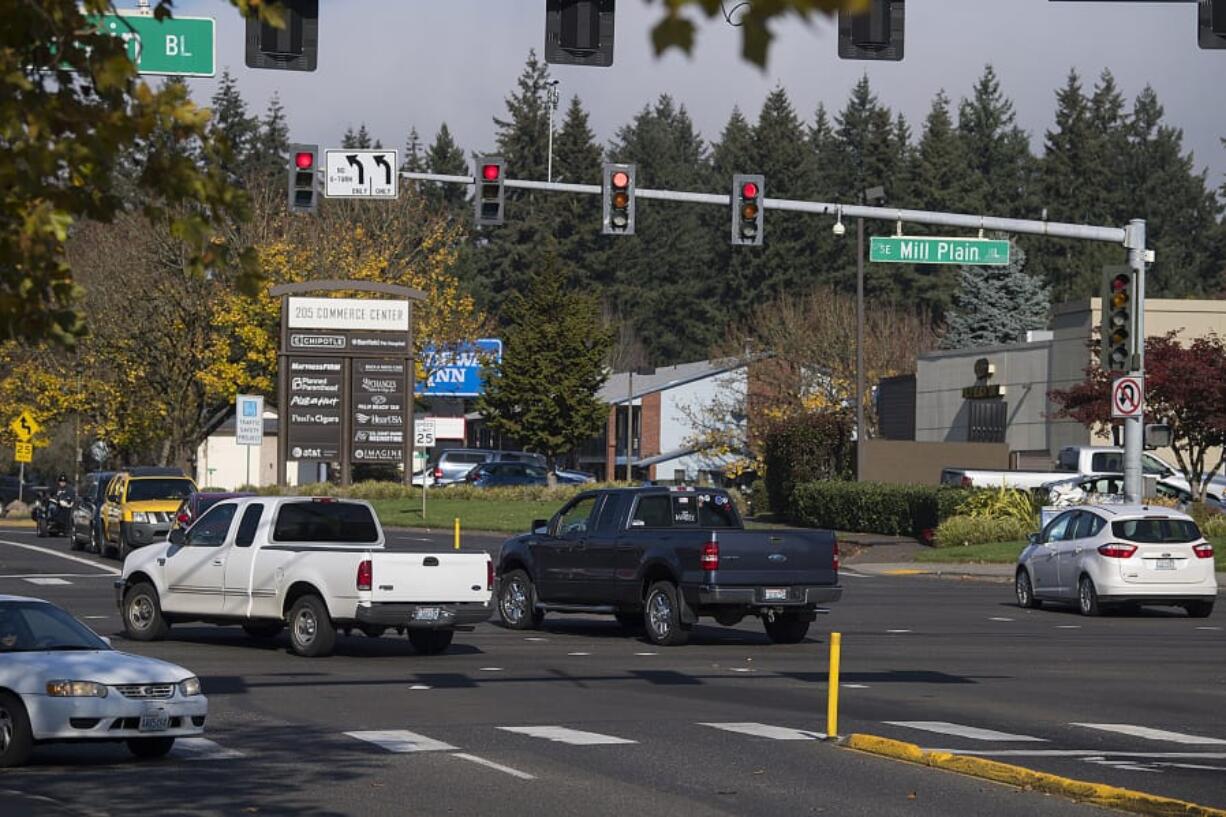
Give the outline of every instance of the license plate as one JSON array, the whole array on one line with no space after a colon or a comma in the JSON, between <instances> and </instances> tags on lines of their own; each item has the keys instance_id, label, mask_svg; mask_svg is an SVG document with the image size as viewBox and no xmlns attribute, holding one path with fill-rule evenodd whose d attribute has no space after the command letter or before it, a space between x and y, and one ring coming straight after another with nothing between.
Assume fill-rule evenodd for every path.
<instances>
[{"instance_id":1,"label":"license plate","mask_svg":"<svg viewBox=\"0 0 1226 817\"><path fill-rule=\"evenodd\" d=\"M786 588L768 588L764 590L764 600L769 601L780 601L788 599L788 592Z\"/></svg>"},{"instance_id":2,"label":"license plate","mask_svg":"<svg viewBox=\"0 0 1226 817\"><path fill-rule=\"evenodd\" d=\"M142 715L139 724L139 731L143 732L164 731L169 728L169 717L166 713L158 711Z\"/></svg>"},{"instance_id":3,"label":"license plate","mask_svg":"<svg viewBox=\"0 0 1226 817\"><path fill-rule=\"evenodd\" d=\"M1156 560L1155 567L1156 570L1174 570L1175 568L1174 558L1160 558Z\"/></svg>"},{"instance_id":4,"label":"license plate","mask_svg":"<svg viewBox=\"0 0 1226 817\"><path fill-rule=\"evenodd\" d=\"M436 607L423 607L417 609L414 615L414 619L420 621L434 621L438 620L441 614L441 610Z\"/></svg>"}]
</instances>

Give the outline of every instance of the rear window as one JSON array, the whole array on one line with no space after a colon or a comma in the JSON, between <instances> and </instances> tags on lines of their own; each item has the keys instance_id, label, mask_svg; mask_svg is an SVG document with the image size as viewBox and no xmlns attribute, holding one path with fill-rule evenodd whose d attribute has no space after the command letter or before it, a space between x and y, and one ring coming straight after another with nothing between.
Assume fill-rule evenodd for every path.
<instances>
[{"instance_id":1,"label":"rear window","mask_svg":"<svg viewBox=\"0 0 1226 817\"><path fill-rule=\"evenodd\" d=\"M725 493L694 493L692 494L675 494L672 498L672 524L678 526L695 526L705 528L739 528L740 524L731 500Z\"/></svg>"},{"instance_id":2,"label":"rear window","mask_svg":"<svg viewBox=\"0 0 1226 817\"><path fill-rule=\"evenodd\" d=\"M127 492L127 501L131 502L170 499L185 499L193 493L193 485L190 480L182 478L136 478L129 482Z\"/></svg>"},{"instance_id":3,"label":"rear window","mask_svg":"<svg viewBox=\"0 0 1226 817\"><path fill-rule=\"evenodd\" d=\"M1174 544L1195 542L1203 537L1194 521L1180 519L1158 518L1144 518L1112 522L1112 532L1115 537L1131 542L1146 544Z\"/></svg>"},{"instance_id":4,"label":"rear window","mask_svg":"<svg viewBox=\"0 0 1226 817\"><path fill-rule=\"evenodd\" d=\"M378 541L378 529L371 511L367 506L353 503L305 501L284 504L280 507L274 529L273 540L284 542L368 544Z\"/></svg>"},{"instance_id":5,"label":"rear window","mask_svg":"<svg viewBox=\"0 0 1226 817\"><path fill-rule=\"evenodd\" d=\"M1101 473L1120 472L1124 471L1123 464L1123 455L1118 452L1106 452L1093 454L1091 461L1091 467L1093 471Z\"/></svg>"},{"instance_id":6,"label":"rear window","mask_svg":"<svg viewBox=\"0 0 1226 817\"><path fill-rule=\"evenodd\" d=\"M480 453L464 452L466 453L456 453L444 452L441 459L446 462L468 463L473 464L484 463L487 459L487 455Z\"/></svg>"}]
</instances>

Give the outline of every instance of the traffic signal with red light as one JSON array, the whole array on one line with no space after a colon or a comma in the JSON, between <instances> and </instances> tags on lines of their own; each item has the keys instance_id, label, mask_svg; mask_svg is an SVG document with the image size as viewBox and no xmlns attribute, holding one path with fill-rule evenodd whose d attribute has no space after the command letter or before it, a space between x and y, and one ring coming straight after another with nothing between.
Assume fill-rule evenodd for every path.
<instances>
[{"instance_id":1,"label":"traffic signal with red light","mask_svg":"<svg viewBox=\"0 0 1226 817\"><path fill-rule=\"evenodd\" d=\"M841 59L902 61L903 57L904 17L904 0L868 0L867 8L857 15L840 9L838 13L838 55Z\"/></svg>"},{"instance_id":2,"label":"traffic signal with red light","mask_svg":"<svg viewBox=\"0 0 1226 817\"><path fill-rule=\"evenodd\" d=\"M738 174L733 177L732 202L732 226L731 243L735 246L761 245L763 241L763 224L764 176L756 175Z\"/></svg>"},{"instance_id":3,"label":"traffic signal with red light","mask_svg":"<svg viewBox=\"0 0 1226 817\"><path fill-rule=\"evenodd\" d=\"M603 167L602 180L602 196L603 200L602 233L608 235L633 235L635 231L635 185L636 167L632 164L605 163Z\"/></svg>"},{"instance_id":4,"label":"traffic signal with red light","mask_svg":"<svg viewBox=\"0 0 1226 817\"><path fill-rule=\"evenodd\" d=\"M290 144L289 149L288 190L288 205L291 213L313 213L317 210L318 184L316 171L319 155L318 145Z\"/></svg>"},{"instance_id":5,"label":"traffic signal with red light","mask_svg":"<svg viewBox=\"0 0 1226 817\"><path fill-rule=\"evenodd\" d=\"M318 58L318 32L319 0L279 0L285 24L281 29L260 21L256 14L246 19L246 33L245 62L248 67L259 69L310 71L316 70Z\"/></svg>"},{"instance_id":6,"label":"traffic signal with red light","mask_svg":"<svg viewBox=\"0 0 1226 817\"><path fill-rule=\"evenodd\" d=\"M1102 367L1108 371L1127 372L1133 369L1134 340L1132 336L1135 305L1135 281L1132 269L1125 267L1112 267L1105 270L1102 300Z\"/></svg>"},{"instance_id":7,"label":"traffic signal with red light","mask_svg":"<svg viewBox=\"0 0 1226 817\"><path fill-rule=\"evenodd\" d=\"M485 156L477 158L476 169L475 222L476 226L495 226L504 224L505 195L504 191L505 161L502 157Z\"/></svg>"}]
</instances>

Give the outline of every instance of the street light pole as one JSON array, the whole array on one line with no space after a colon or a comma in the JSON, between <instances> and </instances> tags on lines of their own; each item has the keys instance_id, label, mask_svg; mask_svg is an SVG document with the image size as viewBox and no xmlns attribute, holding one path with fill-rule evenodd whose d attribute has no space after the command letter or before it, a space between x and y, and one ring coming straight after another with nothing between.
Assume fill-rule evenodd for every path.
<instances>
[{"instance_id":1,"label":"street light pole","mask_svg":"<svg viewBox=\"0 0 1226 817\"><path fill-rule=\"evenodd\" d=\"M864 406L864 217L857 217L857 291L856 314L856 480L861 481L863 477L865 430Z\"/></svg>"},{"instance_id":2,"label":"street light pole","mask_svg":"<svg viewBox=\"0 0 1226 817\"><path fill-rule=\"evenodd\" d=\"M633 382L634 372L632 368L628 373L627 425L626 456L626 480L628 483L632 482L632 450L633 428Z\"/></svg>"},{"instance_id":3,"label":"street light pole","mask_svg":"<svg viewBox=\"0 0 1226 817\"><path fill-rule=\"evenodd\" d=\"M547 85L547 105L549 109L547 173L547 180L552 183L553 145L554 121L554 114L558 106L559 96L558 88L559 80L551 80Z\"/></svg>"}]
</instances>

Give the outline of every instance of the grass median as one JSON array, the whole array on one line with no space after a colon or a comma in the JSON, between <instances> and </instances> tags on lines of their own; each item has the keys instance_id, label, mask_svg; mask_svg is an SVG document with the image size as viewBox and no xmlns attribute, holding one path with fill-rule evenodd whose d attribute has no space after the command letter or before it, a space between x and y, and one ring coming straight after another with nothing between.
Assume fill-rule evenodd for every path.
<instances>
[{"instance_id":1,"label":"grass median","mask_svg":"<svg viewBox=\"0 0 1226 817\"><path fill-rule=\"evenodd\" d=\"M916 554L916 561L927 563L1015 563L1026 542L1018 541L1010 541L940 548L922 548ZM1221 537L1206 537L1213 545L1215 553L1215 569L1219 572L1226 572L1226 536Z\"/></svg>"},{"instance_id":2,"label":"grass median","mask_svg":"<svg viewBox=\"0 0 1226 817\"><path fill-rule=\"evenodd\" d=\"M553 501L513 500L481 500L436 498L427 495L425 516L420 499L377 499L372 501L383 526L440 529L451 529L456 518L460 518L462 530L524 533L530 531L532 520L549 518L561 507L561 503Z\"/></svg>"}]
</instances>

